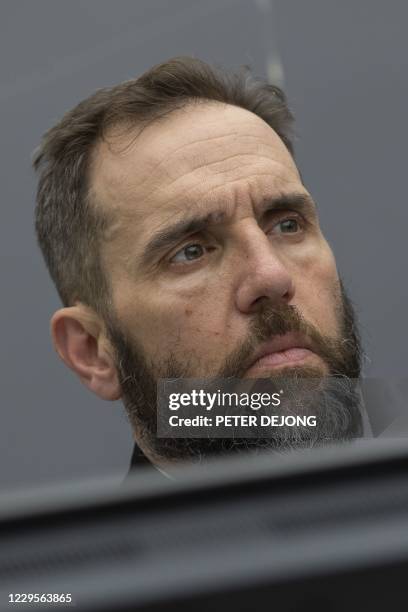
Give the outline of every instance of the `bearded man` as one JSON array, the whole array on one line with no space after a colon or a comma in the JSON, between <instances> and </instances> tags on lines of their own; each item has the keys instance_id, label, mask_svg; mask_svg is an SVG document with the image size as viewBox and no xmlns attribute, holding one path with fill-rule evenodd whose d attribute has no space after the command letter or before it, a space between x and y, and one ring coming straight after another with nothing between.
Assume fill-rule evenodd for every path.
<instances>
[{"instance_id":1,"label":"bearded man","mask_svg":"<svg viewBox=\"0 0 408 612\"><path fill-rule=\"evenodd\" d=\"M137 444L149 461L163 468L176 461L249 448L269 447L278 450L333 440L342 441L363 435L362 414L358 393L347 382L360 378L360 344L351 303L346 294L331 250L320 229L317 208L295 165L291 133L293 119L282 90L244 72L229 75L199 60L182 57L155 66L140 77L97 92L76 106L46 133L33 161L39 175L36 215L37 239L64 306L52 316L51 327L56 352L88 388L104 400L123 400ZM229 378L312 379L324 380L317 409L319 426L292 436L248 439L160 439L156 434L156 387L159 380L169 378Z\"/></svg>"}]
</instances>

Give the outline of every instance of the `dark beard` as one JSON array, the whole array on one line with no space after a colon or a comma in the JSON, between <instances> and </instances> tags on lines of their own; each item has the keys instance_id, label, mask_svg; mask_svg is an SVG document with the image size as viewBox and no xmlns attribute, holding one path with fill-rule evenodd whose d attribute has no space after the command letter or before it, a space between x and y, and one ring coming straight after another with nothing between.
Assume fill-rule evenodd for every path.
<instances>
[{"instance_id":1,"label":"dark beard","mask_svg":"<svg viewBox=\"0 0 408 612\"><path fill-rule=\"evenodd\" d=\"M195 372L185 364L179 363L173 354L159 364L149 365L143 351L127 338L116 321L111 318L107 323L110 340L116 352L116 361L121 384L123 402L140 447L146 449L158 460L201 460L208 456L252 450L269 449L276 451L284 451L302 447L309 447L361 437L363 433L360 396L357 386L361 368L361 346L352 305L341 283L337 302L337 314L341 329L340 340L322 336L318 330L305 321L295 307L287 305L277 308L265 303L254 316L248 339L228 357L222 368L214 374L213 379L242 378L250 366L254 351L262 343L274 336L294 332L307 336L312 343L314 352L324 360L329 369L329 375L323 376L321 371L313 367L295 367L281 368L278 375L267 374L275 387L283 384L289 400L280 409L286 414L312 414L317 416L318 427L282 427L270 438L157 438L157 380L162 379L204 378L197 368ZM304 379L319 380L318 393L313 393L313 401L308 401L302 389Z\"/></svg>"}]
</instances>

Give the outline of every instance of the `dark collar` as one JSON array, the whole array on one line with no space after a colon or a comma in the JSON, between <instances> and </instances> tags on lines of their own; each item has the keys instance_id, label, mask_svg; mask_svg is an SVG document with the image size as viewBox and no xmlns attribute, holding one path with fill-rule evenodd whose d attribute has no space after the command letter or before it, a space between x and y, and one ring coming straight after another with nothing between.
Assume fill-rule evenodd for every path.
<instances>
[{"instance_id":1,"label":"dark collar","mask_svg":"<svg viewBox=\"0 0 408 612\"><path fill-rule=\"evenodd\" d=\"M151 463L142 452L139 447L135 443L130 463L129 470L129 474L140 467L144 467L148 466L153 467Z\"/></svg>"}]
</instances>

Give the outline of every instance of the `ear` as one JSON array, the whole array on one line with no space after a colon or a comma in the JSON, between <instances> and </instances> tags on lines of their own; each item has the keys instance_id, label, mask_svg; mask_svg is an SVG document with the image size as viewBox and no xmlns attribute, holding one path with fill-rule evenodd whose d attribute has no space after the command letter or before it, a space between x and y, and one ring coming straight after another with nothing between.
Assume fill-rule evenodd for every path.
<instances>
[{"instance_id":1,"label":"ear","mask_svg":"<svg viewBox=\"0 0 408 612\"><path fill-rule=\"evenodd\" d=\"M121 396L121 388L111 345L106 336L104 324L96 313L81 303L74 306L63 308L54 313L50 323L51 334L56 351L67 366L75 372L86 386L104 400L118 400Z\"/></svg>"}]
</instances>

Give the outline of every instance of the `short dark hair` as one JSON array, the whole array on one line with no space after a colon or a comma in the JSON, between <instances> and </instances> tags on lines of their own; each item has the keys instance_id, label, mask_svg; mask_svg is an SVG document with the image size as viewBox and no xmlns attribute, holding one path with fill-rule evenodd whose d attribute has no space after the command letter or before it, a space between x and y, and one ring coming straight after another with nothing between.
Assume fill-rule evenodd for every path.
<instances>
[{"instance_id":1,"label":"short dark hair","mask_svg":"<svg viewBox=\"0 0 408 612\"><path fill-rule=\"evenodd\" d=\"M281 89L253 76L246 66L236 73L227 73L198 59L187 57L178 57L152 67L140 77L109 88L100 89L64 115L58 123L46 132L34 155L33 166L39 173L35 225L38 241L48 269L64 306L72 305L77 299L105 317L110 309L110 284L101 262L100 249L104 233L110 223L109 212L94 205L90 197L89 170L91 155L98 141L102 139L109 128L127 122L143 125L186 105L192 101L214 101L238 106L257 115L273 128L293 156L291 133L293 117L287 105L285 95Z\"/></svg>"}]
</instances>

